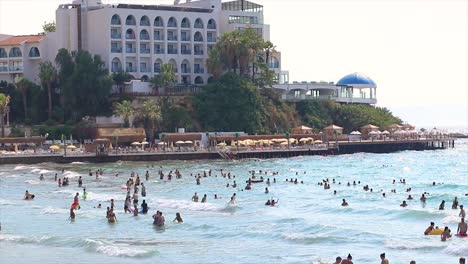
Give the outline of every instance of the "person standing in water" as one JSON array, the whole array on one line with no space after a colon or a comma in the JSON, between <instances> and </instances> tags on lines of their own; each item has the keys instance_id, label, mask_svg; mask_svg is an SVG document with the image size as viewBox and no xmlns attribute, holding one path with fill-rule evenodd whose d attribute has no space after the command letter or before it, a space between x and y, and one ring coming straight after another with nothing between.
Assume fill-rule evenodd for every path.
<instances>
[{"instance_id":1,"label":"person standing in water","mask_svg":"<svg viewBox=\"0 0 468 264\"><path fill-rule=\"evenodd\" d=\"M143 214L147 214L148 210L148 206L146 202L145 201L144 199L141 205L142 211Z\"/></svg>"},{"instance_id":2,"label":"person standing in water","mask_svg":"<svg viewBox=\"0 0 468 264\"><path fill-rule=\"evenodd\" d=\"M201 201L201 203L206 203L207 199L207 195L205 193Z\"/></svg>"},{"instance_id":3,"label":"person standing in water","mask_svg":"<svg viewBox=\"0 0 468 264\"><path fill-rule=\"evenodd\" d=\"M182 219L180 214L178 211L176 214L175 220L174 218L173 222L182 223L183 223L183 219Z\"/></svg>"},{"instance_id":4,"label":"person standing in water","mask_svg":"<svg viewBox=\"0 0 468 264\"><path fill-rule=\"evenodd\" d=\"M83 196L82 194L83 200L85 200L87 199L87 194L86 189L85 187L83 190Z\"/></svg>"},{"instance_id":5,"label":"person standing in water","mask_svg":"<svg viewBox=\"0 0 468 264\"><path fill-rule=\"evenodd\" d=\"M466 217L466 212L465 214L464 206L462 205L460 205L460 210L459 217L464 218Z\"/></svg>"},{"instance_id":6,"label":"person standing in water","mask_svg":"<svg viewBox=\"0 0 468 264\"><path fill-rule=\"evenodd\" d=\"M196 192L195 193L192 198L193 203L194 202L198 202L199 198Z\"/></svg>"},{"instance_id":7,"label":"person standing in water","mask_svg":"<svg viewBox=\"0 0 468 264\"><path fill-rule=\"evenodd\" d=\"M82 178L83 177L79 176L78 183L78 187L80 187L81 188L83 183Z\"/></svg>"},{"instance_id":8,"label":"person standing in water","mask_svg":"<svg viewBox=\"0 0 468 264\"><path fill-rule=\"evenodd\" d=\"M141 193L142 197L146 197L146 188L144 184L145 183L141 183Z\"/></svg>"}]
</instances>

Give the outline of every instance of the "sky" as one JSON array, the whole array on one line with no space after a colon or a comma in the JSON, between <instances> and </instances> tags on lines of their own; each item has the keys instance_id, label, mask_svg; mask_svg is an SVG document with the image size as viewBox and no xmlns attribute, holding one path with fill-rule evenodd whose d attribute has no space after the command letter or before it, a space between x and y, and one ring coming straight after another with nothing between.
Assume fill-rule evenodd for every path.
<instances>
[{"instance_id":1,"label":"sky","mask_svg":"<svg viewBox=\"0 0 468 264\"><path fill-rule=\"evenodd\" d=\"M417 126L432 127L462 127L468 130L468 0L253 0L264 7L265 23L270 24L271 40L282 53L282 68L290 72L290 81L338 81L341 77L354 72L361 72L372 78L377 84L377 106L386 107L405 121ZM72 0L0 0L0 34L31 34L41 32L41 25L46 21L53 21L55 17L55 10L59 4L70 3ZM173 1L159 0L121 0L120 3L153 4L169 4ZM103 0L104 3L119 3L114 0Z\"/></svg>"}]
</instances>

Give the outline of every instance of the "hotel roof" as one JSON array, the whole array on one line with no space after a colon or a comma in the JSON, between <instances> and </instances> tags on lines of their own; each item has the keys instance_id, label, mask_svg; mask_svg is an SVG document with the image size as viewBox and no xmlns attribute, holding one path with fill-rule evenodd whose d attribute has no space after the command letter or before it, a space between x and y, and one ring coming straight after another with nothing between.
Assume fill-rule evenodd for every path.
<instances>
[{"instance_id":1,"label":"hotel roof","mask_svg":"<svg viewBox=\"0 0 468 264\"><path fill-rule=\"evenodd\" d=\"M19 45L24 42L31 43L35 43L40 41L45 38L45 35L28 35L24 36L14 36L6 39L2 41L0 41L0 46L12 46Z\"/></svg>"},{"instance_id":2,"label":"hotel roof","mask_svg":"<svg viewBox=\"0 0 468 264\"><path fill-rule=\"evenodd\" d=\"M376 83L370 78L364 74L362 73L356 72L345 76L338 81L336 85L339 86L344 86L363 87L376 88Z\"/></svg>"}]
</instances>

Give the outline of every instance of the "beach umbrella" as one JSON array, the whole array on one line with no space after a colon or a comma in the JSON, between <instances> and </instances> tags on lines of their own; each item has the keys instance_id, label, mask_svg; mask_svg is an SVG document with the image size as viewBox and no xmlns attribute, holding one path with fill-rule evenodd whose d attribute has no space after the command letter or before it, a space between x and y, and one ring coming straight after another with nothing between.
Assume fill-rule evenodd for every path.
<instances>
[{"instance_id":1,"label":"beach umbrella","mask_svg":"<svg viewBox=\"0 0 468 264\"><path fill-rule=\"evenodd\" d=\"M163 146L163 145L167 145L167 143L165 142L159 142L158 145Z\"/></svg>"},{"instance_id":2,"label":"beach umbrella","mask_svg":"<svg viewBox=\"0 0 468 264\"><path fill-rule=\"evenodd\" d=\"M389 135L390 133L390 132L386 130L381 133L384 135Z\"/></svg>"},{"instance_id":3,"label":"beach umbrella","mask_svg":"<svg viewBox=\"0 0 468 264\"><path fill-rule=\"evenodd\" d=\"M73 145L69 145L65 148L70 149L72 149L73 150L77 148L77 147Z\"/></svg>"},{"instance_id":4,"label":"beach umbrella","mask_svg":"<svg viewBox=\"0 0 468 264\"><path fill-rule=\"evenodd\" d=\"M304 142L311 141L307 138L303 138L299 139L300 142Z\"/></svg>"},{"instance_id":5,"label":"beach umbrella","mask_svg":"<svg viewBox=\"0 0 468 264\"><path fill-rule=\"evenodd\" d=\"M53 145L48 148L54 150L59 150L60 148L60 147L56 145Z\"/></svg>"},{"instance_id":6,"label":"beach umbrella","mask_svg":"<svg viewBox=\"0 0 468 264\"><path fill-rule=\"evenodd\" d=\"M315 140L314 143L324 143L320 140Z\"/></svg>"},{"instance_id":7,"label":"beach umbrella","mask_svg":"<svg viewBox=\"0 0 468 264\"><path fill-rule=\"evenodd\" d=\"M284 145L282 146L287 145L288 145L288 142L281 142L280 145Z\"/></svg>"},{"instance_id":8,"label":"beach umbrella","mask_svg":"<svg viewBox=\"0 0 468 264\"><path fill-rule=\"evenodd\" d=\"M141 142L141 145L148 145L150 143L148 142L145 141Z\"/></svg>"},{"instance_id":9,"label":"beach umbrella","mask_svg":"<svg viewBox=\"0 0 468 264\"><path fill-rule=\"evenodd\" d=\"M379 134L375 131L371 131L370 133L369 131L369 135L377 135Z\"/></svg>"},{"instance_id":10,"label":"beach umbrella","mask_svg":"<svg viewBox=\"0 0 468 264\"><path fill-rule=\"evenodd\" d=\"M142 144L139 142L132 142L131 145L136 146L138 146Z\"/></svg>"},{"instance_id":11,"label":"beach umbrella","mask_svg":"<svg viewBox=\"0 0 468 264\"><path fill-rule=\"evenodd\" d=\"M294 138L289 138L289 143L296 143L296 139Z\"/></svg>"},{"instance_id":12,"label":"beach umbrella","mask_svg":"<svg viewBox=\"0 0 468 264\"><path fill-rule=\"evenodd\" d=\"M353 135L360 135L362 134L358 131L354 131L349 134Z\"/></svg>"},{"instance_id":13,"label":"beach umbrella","mask_svg":"<svg viewBox=\"0 0 468 264\"><path fill-rule=\"evenodd\" d=\"M191 141L186 141L183 143L188 144L193 144L193 142Z\"/></svg>"},{"instance_id":14,"label":"beach umbrella","mask_svg":"<svg viewBox=\"0 0 468 264\"><path fill-rule=\"evenodd\" d=\"M220 142L222 143L217 144L217 146L224 146L228 145L224 142Z\"/></svg>"},{"instance_id":15,"label":"beach umbrella","mask_svg":"<svg viewBox=\"0 0 468 264\"><path fill-rule=\"evenodd\" d=\"M185 142L183 141L176 141L175 143L176 145L185 144Z\"/></svg>"}]
</instances>

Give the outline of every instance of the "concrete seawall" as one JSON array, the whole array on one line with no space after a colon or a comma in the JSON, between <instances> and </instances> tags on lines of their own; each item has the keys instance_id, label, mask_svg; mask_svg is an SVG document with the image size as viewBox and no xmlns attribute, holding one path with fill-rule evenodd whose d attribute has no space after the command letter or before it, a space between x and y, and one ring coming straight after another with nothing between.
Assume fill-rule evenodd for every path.
<instances>
[{"instance_id":1,"label":"concrete seawall","mask_svg":"<svg viewBox=\"0 0 468 264\"><path fill-rule=\"evenodd\" d=\"M388 153L400 151L411 150L421 151L426 150L431 150L446 149L454 146L454 139L445 139L443 140L425 140L403 141L386 141L364 142L338 142L338 145L328 145L318 149L298 148L271 150L262 150L236 151L229 154L235 159L242 159L257 158L261 159L278 158L284 158L300 156L321 155L332 155L349 154L362 152L375 153ZM224 159L217 151L208 152L203 150L197 152L167 152L124 154L112 154L103 156L89 155L64 156L55 154L48 155L10 156L4 156L0 157L0 165L5 164L33 164L49 162L54 163L88 162L93 163L97 163L123 161L153 161L176 160L201 160Z\"/></svg>"}]
</instances>

